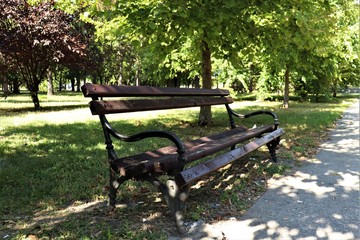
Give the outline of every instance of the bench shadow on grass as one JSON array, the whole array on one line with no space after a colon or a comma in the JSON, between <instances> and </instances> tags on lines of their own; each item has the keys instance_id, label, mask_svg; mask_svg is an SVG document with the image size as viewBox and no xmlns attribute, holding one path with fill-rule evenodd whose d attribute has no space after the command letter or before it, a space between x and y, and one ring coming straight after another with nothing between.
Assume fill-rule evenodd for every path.
<instances>
[{"instance_id":1,"label":"bench shadow on grass","mask_svg":"<svg viewBox=\"0 0 360 240\"><path fill-rule=\"evenodd\" d=\"M54 238L65 236L76 239L84 236L106 238L110 234L126 235L126 231L131 232L134 223L125 218L121 219L121 212L110 218L107 214L107 208L104 202L107 194L108 176L108 166L106 158L106 152L100 127L98 121L85 124L47 125L34 127L28 126L15 127L6 129L1 139L0 145L5 147L0 150L1 156L0 167L0 196L0 237L13 236L19 233L23 235L35 234L39 237L47 237ZM135 195L130 194L136 186L129 183L124 186L125 191L131 192L123 196L125 202L131 207L126 216L137 215L136 219L142 224L141 212L148 211L146 205L154 200L154 195L144 188L138 188ZM164 207L164 203L157 203L154 209L162 211ZM121 127L128 129L135 127L124 122ZM86 203L92 203L95 199L101 199L94 205L87 206ZM153 213L155 222L158 214ZM85 211L88 207L92 211ZM145 224L151 225L151 221ZM124 211L120 208L118 212ZM139 212L135 211L140 208Z\"/></svg>"},{"instance_id":2,"label":"bench shadow on grass","mask_svg":"<svg viewBox=\"0 0 360 240\"><path fill-rule=\"evenodd\" d=\"M163 201L155 200L161 197L152 186L141 183L135 183L131 181L123 186L121 196L121 205L113 216L108 215L106 203L108 180L108 166L103 138L99 123L95 122L58 125L20 126L7 128L2 135L0 146L4 146L0 151L0 211L0 238L14 237L18 234L25 236L33 234L40 238L54 238L67 237L76 239L83 237L102 239L112 239L111 235L121 236L122 239L142 238L151 231L155 240L160 238L154 236L165 236L161 226L172 231L176 231L172 220ZM147 129L151 125L159 125L159 121L147 121L146 125L137 126L121 121L121 128L135 132ZM131 147L121 149L131 154ZM148 146L152 147L160 143L149 142ZM137 232L142 228L144 232ZM100 200L94 203L96 199Z\"/></svg>"},{"instance_id":3,"label":"bench shadow on grass","mask_svg":"<svg viewBox=\"0 0 360 240\"><path fill-rule=\"evenodd\" d=\"M171 217L163 200L159 200L160 196L153 187L147 184L130 181L122 186L118 200L120 204L114 215L108 215L107 206L108 166L103 138L99 123L95 122L58 125L28 126L15 127L6 129L4 136L0 141L9 141L2 145L6 147L1 151L0 172L0 194L0 207L0 219L1 223L0 238L7 236L14 237L17 233L21 236L34 235L40 238L59 238L63 237L76 239L84 237L101 239L165 239L169 235L178 235ZM221 197L236 180L235 175L240 173L236 166L223 172L207 177L214 180L209 184L205 183L203 187L191 191L187 204L190 210L196 210L201 217L218 217L227 216L232 209L214 209L225 213L216 212L214 216L200 209L210 206L218 206ZM162 128L160 120L154 120L138 126L121 120L116 124L128 132L136 132L153 127ZM128 145L120 151L132 154L139 151L131 149ZM147 146L152 148L163 143L149 141ZM206 231L201 230L200 235L206 236ZM12 145L11 141L18 138L18 142ZM181 129L176 125L171 125L175 129Z\"/></svg>"},{"instance_id":4,"label":"bench shadow on grass","mask_svg":"<svg viewBox=\"0 0 360 240\"><path fill-rule=\"evenodd\" d=\"M58 111L73 110L75 109L88 107L88 104L86 103L81 103L77 104L73 104L58 106L60 105L52 106L41 106L40 109L36 110L34 110L34 107L25 107L9 109L7 111L16 113L29 112L51 112Z\"/></svg>"}]
</instances>

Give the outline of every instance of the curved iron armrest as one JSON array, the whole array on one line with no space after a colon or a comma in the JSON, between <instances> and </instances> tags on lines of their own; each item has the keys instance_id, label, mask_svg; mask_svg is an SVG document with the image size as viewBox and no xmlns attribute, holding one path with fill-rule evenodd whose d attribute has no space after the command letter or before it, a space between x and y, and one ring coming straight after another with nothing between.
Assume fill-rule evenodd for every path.
<instances>
[{"instance_id":1,"label":"curved iron armrest","mask_svg":"<svg viewBox=\"0 0 360 240\"><path fill-rule=\"evenodd\" d=\"M179 170L183 170L185 163L187 159L185 155L186 150L185 146L179 137L173 133L169 132L170 131L155 130L151 130L142 132L129 136L123 135L117 132L110 124L107 120L108 119L103 119L103 123L107 130L114 138L127 142L134 142L139 141L143 139L155 137L161 138L165 138L173 142L177 148L179 164Z\"/></svg>"},{"instance_id":2,"label":"curved iron armrest","mask_svg":"<svg viewBox=\"0 0 360 240\"><path fill-rule=\"evenodd\" d=\"M228 111L228 113L232 115L240 118L241 119L249 118L254 116L264 114L272 116L274 120L275 130L277 129L279 125L279 121L277 116L274 112L265 110L261 110L257 111L247 114L239 114L235 112L231 109L229 105L226 105L226 107Z\"/></svg>"}]
</instances>

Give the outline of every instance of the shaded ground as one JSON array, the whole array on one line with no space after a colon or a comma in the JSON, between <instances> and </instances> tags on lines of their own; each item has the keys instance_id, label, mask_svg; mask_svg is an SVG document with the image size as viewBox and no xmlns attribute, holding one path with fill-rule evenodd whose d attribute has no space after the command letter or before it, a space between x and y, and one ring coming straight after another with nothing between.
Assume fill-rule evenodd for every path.
<instances>
[{"instance_id":1,"label":"shaded ground","mask_svg":"<svg viewBox=\"0 0 360 240\"><path fill-rule=\"evenodd\" d=\"M69 207L56 211L52 209L38 211L28 216L9 217L5 216L0 216L0 239L25 239L21 236L26 236L30 239L60 239L59 237L67 239L81 238L82 235L96 239L148 239L149 235L154 236L149 239L166 239L170 236L179 236L167 208L159 193L154 191L153 186L142 183L141 192L137 194L133 194L131 199L127 199L118 205L115 214L109 215L107 209L107 200L102 200L85 203L80 201L72 203ZM195 185L187 201L186 224L189 229L199 226L203 223L213 223L224 220L239 218L267 188L267 181L270 176L263 167L267 165L267 160L261 164L259 159L266 159L267 153L258 152L251 157L252 162L249 163L239 171L240 166L236 163L231 167L216 173ZM144 237L132 235L135 229L144 233ZM107 228L111 229L112 235L108 236L104 233ZM200 187L205 183L206 187Z\"/></svg>"}]
</instances>

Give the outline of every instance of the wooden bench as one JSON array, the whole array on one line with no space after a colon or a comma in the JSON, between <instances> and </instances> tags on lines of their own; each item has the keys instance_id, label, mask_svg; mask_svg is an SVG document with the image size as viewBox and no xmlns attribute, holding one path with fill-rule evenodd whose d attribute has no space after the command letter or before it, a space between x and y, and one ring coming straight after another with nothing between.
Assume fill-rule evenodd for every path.
<instances>
[{"instance_id":1,"label":"wooden bench","mask_svg":"<svg viewBox=\"0 0 360 240\"><path fill-rule=\"evenodd\" d=\"M243 115L234 112L229 105L233 102L227 90L213 89L166 88L139 86L119 86L92 84L88 83L82 86L83 96L93 98L89 105L93 115L98 115L103 129L110 167L109 209L115 208L117 190L121 184L130 179L150 182L157 187L162 194L174 218L179 232L184 233L182 211L189 193L190 185L201 178L242 157L264 145L267 145L272 160L276 162L276 149L283 131L279 126L278 120L275 114L269 111L258 111ZM224 129L224 131L210 136L205 136L193 141L184 142L174 133L160 129L140 132L130 136L124 135L114 129L106 117L107 114L136 112L190 107L207 106L224 104L229 118L229 129ZM118 156L113 145L113 140L116 139L125 142L133 142L140 141L146 138L163 138L169 140L171 145L150 151L138 153L132 156ZM268 124L260 127L248 129L243 126L236 126L234 118L242 119L264 114L268 115L274 119ZM224 151L221 154L186 168L190 163L220 152ZM161 175L169 176L165 182L158 180Z\"/></svg>"}]
</instances>

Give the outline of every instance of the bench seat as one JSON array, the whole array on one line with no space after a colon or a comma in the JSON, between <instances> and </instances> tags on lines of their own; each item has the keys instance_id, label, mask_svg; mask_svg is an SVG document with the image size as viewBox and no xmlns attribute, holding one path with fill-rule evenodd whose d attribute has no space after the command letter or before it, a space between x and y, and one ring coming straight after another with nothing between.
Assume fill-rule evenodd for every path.
<instances>
[{"instance_id":1,"label":"bench seat","mask_svg":"<svg viewBox=\"0 0 360 240\"><path fill-rule=\"evenodd\" d=\"M189 142L185 142L187 163L195 161L216 153L224 149L233 147L238 144L258 136L262 134L274 131L274 125L269 125L252 129L247 129L243 126L228 130L224 132L200 138ZM167 146L155 150L117 159L112 162L115 171L121 175L130 178L132 178L144 173L155 172L165 173L177 168L178 162L178 155L174 146Z\"/></svg>"}]
</instances>

